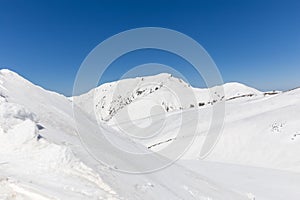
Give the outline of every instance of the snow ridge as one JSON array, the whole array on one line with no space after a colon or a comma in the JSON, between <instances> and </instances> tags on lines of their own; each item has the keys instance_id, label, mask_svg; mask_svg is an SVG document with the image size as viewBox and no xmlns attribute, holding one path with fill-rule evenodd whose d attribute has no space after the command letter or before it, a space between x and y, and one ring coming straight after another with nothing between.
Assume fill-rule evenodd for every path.
<instances>
[{"instance_id":1,"label":"snow ridge","mask_svg":"<svg viewBox=\"0 0 300 200\"><path fill-rule=\"evenodd\" d=\"M161 114L159 113L151 113L151 108L156 106L158 107L162 107L164 112L168 113L169 112L183 110L193 108L203 108L224 100L228 100L244 98L254 98L263 95L262 92L239 83L229 83L209 89L204 89L194 88L180 79L172 76L173 75L164 73L158 75L121 80L116 82L108 83L102 85L85 94L75 97L73 102L78 105L89 114L95 114L102 122L107 122L116 117L125 109L131 120L146 118L153 114ZM224 94L219 93L222 86L224 90Z\"/></svg>"}]
</instances>

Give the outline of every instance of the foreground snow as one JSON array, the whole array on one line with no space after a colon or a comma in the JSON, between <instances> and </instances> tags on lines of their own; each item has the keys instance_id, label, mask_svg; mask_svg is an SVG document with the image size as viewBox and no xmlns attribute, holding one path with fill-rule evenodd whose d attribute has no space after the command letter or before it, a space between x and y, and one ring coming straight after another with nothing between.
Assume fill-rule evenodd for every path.
<instances>
[{"instance_id":1,"label":"foreground snow","mask_svg":"<svg viewBox=\"0 0 300 200\"><path fill-rule=\"evenodd\" d=\"M0 199L192 199L284 199L298 199L299 195L297 188L299 183L300 161L298 154L299 150L300 91L296 90L277 94L267 94L237 83L231 83L224 86L224 96L210 96L207 90L193 88L182 81L167 74L149 77L120 81L118 93L112 94L116 83L108 83L79 97L69 98L43 89L31 83L9 70L1 70L0 75ZM98 130L98 124L89 118L94 106L101 120L106 123L105 130L115 135L120 146L156 151L171 142L178 127L178 117L181 112L194 112L195 108L202 118L198 135L191 149L185 154L180 162L156 173L139 175L131 175L117 172L93 159L83 147L77 135L76 123L73 119L72 99L78 98L82 109L81 119L83 123L80 127L87 134ZM126 117L122 111L127 107L131 119L135 125L145 126L149 121L150 110L140 109L145 106L163 105L166 116L166 128L162 135L146 142L118 139L120 132L113 124L116 118L122 119L125 128L132 129L131 123L126 126ZM202 144L205 132L209 125L210 112L215 102L226 100L226 121L223 134L211 155L205 159L210 161L199 161L199 148ZM182 91L192 90L196 95L195 101L186 101L184 105L179 105L170 93L170 89ZM133 165L134 161L124 160L116 155L107 155L111 161L121 160L128 165ZM192 134L188 125L183 125L186 135L182 140ZM211 161L240 164L239 166L228 164L220 164ZM263 190L259 189L267 183L271 186ZM280 182L288 184L280 190ZM93 96L94 91L97 95L94 102ZM277 185L273 179L281 180ZM250 175L253 182L248 183ZM249 165L263 168L253 168ZM275 168L287 171L273 170Z\"/></svg>"},{"instance_id":2,"label":"foreground snow","mask_svg":"<svg viewBox=\"0 0 300 200\"><path fill-rule=\"evenodd\" d=\"M195 160L183 160L179 163L185 166L197 173L204 175L213 180L224 185L225 186L234 190L242 192L247 193L248 197L252 197L259 200L285 200L283 199L295 200L299 199L300 195L299 187L300 185L300 174L292 172L287 171L277 170L267 168L253 167L241 165L220 163L216 162L212 162Z\"/></svg>"}]
</instances>

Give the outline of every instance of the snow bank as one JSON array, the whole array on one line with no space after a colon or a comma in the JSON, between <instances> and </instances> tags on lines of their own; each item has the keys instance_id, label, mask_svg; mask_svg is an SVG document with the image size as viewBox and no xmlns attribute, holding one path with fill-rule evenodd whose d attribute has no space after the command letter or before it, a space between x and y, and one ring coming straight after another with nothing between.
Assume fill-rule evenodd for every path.
<instances>
[{"instance_id":1,"label":"snow bank","mask_svg":"<svg viewBox=\"0 0 300 200\"><path fill-rule=\"evenodd\" d=\"M97 195L106 199L115 199L117 196L115 192L106 184L102 180L100 176L90 168L84 164L77 158L69 147L52 143L41 137L37 125L37 116L22 106L14 103L2 102L0 104L0 176L5 170L7 174L13 173L15 176L26 177L32 180L44 176L51 177L70 176L82 180L82 182L86 182L93 183ZM24 187L19 181L10 182L6 176L0 183L0 198L35 199L54 199L52 198L48 198L43 192L30 189L27 182ZM82 190L78 190L81 192L81 198L86 198L90 195L95 195L94 192L90 194ZM4 190L1 185L4 185Z\"/></svg>"}]
</instances>

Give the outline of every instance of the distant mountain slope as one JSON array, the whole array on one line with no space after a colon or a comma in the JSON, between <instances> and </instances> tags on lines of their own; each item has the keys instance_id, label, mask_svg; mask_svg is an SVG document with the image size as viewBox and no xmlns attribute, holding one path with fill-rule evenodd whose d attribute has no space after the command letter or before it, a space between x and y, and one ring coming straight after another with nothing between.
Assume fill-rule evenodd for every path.
<instances>
[{"instance_id":1,"label":"distant mountain slope","mask_svg":"<svg viewBox=\"0 0 300 200\"><path fill-rule=\"evenodd\" d=\"M128 116L132 120L140 119L164 112L168 112L210 106L215 103L222 100L229 100L237 98L248 98L262 96L262 92L239 83L230 83L224 84L222 88L220 86L210 89L204 89L194 88L180 79L168 74L159 74L159 75L144 77L121 80L116 82L108 83L102 85L81 96L74 97L74 101L85 111L90 114L95 112L98 116L100 120L109 122L114 116L121 117L117 115L124 110L128 113L127 117L120 120L124 121L128 120ZM162 109L152 110L154 106L164 108Z\"/></svg>"}]
</instances>

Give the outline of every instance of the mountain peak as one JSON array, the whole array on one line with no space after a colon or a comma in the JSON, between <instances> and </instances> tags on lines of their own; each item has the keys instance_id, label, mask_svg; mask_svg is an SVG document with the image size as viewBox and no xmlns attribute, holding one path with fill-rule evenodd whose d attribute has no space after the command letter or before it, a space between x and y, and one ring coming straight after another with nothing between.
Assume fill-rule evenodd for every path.
<instances>
[{"instance_id":1,"label":"mountain peak","mask_svg":"<svg viewBox=\"0 0 300 200\"><path fill-rule=\"evenodd\" d=\"M1 69L0 72L2 74L16 74L16 73L8 69Z\"/></svg>"},{"instance_id":2,"label":"mountain peak","mask_svg":"<svg viewBox=\"0 0 300 200\"><path fill-rule=\"evenodd\" d=\"M0 69L0 75L1 75L5 77L13 77L23 79L27 81L27 80L17 73L11 70L7 69Z\"/></svg>"}]
</instances>

